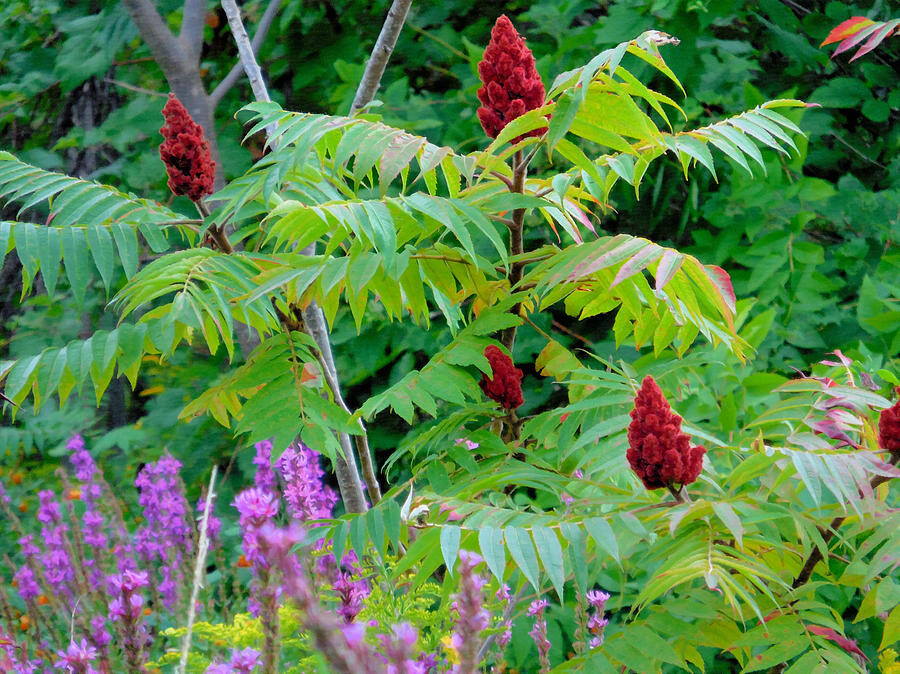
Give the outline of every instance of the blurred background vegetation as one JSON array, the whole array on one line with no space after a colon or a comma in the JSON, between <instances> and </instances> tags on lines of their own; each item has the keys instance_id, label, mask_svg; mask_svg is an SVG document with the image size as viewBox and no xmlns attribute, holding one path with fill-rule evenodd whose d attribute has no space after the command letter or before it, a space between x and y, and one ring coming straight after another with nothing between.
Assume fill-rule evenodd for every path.
<instances>
[{"instance_id":1,"label":"blurred background vegetation","mask_svg":"<svg viewBox=\"0 0 900 674\"><path fill-rule=\"evenodd\" d=\"M673 245L731 273L746 337L758 351L754 360L743 366L705 346L696 355L707 365L687 384L697 394L684 414L727 435L742 411L763 405L772 386L839 348L888 383L897 383L885 368L900 350L900 255L894 243L900 236L900 106L895 39L855 63L818 46L830 29L852 15L891 19L889 3L714 0L547 0L486 3L473 0L414 3L377 97L383 121L467 152L488 145L476 117L477 67L494 20L504 11L527 39L545 82L611 46L654 28L678 37L681 45L661 47L690 96L686 99L663 79L652 84L681 103L690 118L681 125L688 129L727 117L772 98L793 97L820 104L793 117L808 135L790 158L767 153L765 175L758 165L753 178L729 160L721 163L717 182L702 170L685 180L677 160L659 160L642 187L640 199L621 180L613 194L614 211L598 213L599 233L629 232ZM5 0L0 11L0 147L35 165L109 183L142 196L172 202L157 145L168 84L122 4L97 0ZM188 485L215 461L249 475L251 452L237 452L229 431L208 418L178 423L179 411L228 365L198 349L180 354L170 368L148 363L135 390L115 381L98 406L89 393L60 410L48 404L36 418L23 409L12 425L7 414L0 422L0 464L13 475L27 469L32 490L47 480L67 434L85 432L97 452L126 458L107 465L109 479L123 478L166 446L185 464ZM389 3L385 0L282 0L280 11L258 55L274 98L290 110L346 114ZM11 252L0 268L0 358L21 357L116 324L101 283L72 288L63 274L53 301L44 294L22 294L20 263ZM333 333L338 365L351 407L399 379L450 340L437 323L430 331L380 320L377 308L359 338L352 321L339 313ZM234 113L252 97L243 77L216 106L216 131L226 178L241 175L260 154L259 142L241 143L243 131ZM609 318L601 316L577 323L562 315L545 319L572 346L627 362L654 357L626 345L616 350ZM237 53L222 9L209 2L201 67L208 92L233 68ZM515 358L527 374L525 415L545 407L561 394L550 378L539 377L531 364L546 341L527 326L521 330ZM401 442L409 427L386 413L369 431L382 460ZM159 0L156 4L174 30L180 24L181 1ZM251 34L269 2L246 0L245 21ZM533 243L556 240L550 228L534 223L526 230ZM31 210L31 220L45 223L47 213ZM174 207L190 215L189 201Z\"/></svg>"}]
</instances>

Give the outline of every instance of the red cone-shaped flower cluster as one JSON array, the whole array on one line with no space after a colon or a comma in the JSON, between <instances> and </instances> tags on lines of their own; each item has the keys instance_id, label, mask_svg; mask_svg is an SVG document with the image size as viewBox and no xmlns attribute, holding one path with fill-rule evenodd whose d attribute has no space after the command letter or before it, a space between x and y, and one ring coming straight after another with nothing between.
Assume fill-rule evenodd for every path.
<instances>
[{"instance_id":1,"label":"red cone-shaped flower cluster","mask_svg":"<svg viewBox=\"0 0 900 674\"><path fill-rule=\"evenodd\" d=\"M525 45L525 41L517 32L508 18L504 14L496 22L491 34L491 39L478 68L483 85L476 94L483 105L476 112L486 134L493 139L511 121L531 110L539 108L543 104L545 92L540 76L536 70L533 54ZM536 129L515 140L529 136L540 136L545 129Z\"/></svg>"},{"instance_id":2,"label":"red cone-shaped flower cluster","mask_svg":"<svg viewBox=\"0 0 900 674\"><path fill-rule=\"evenodd\" d=\"M894 453L900 453L900 400L891 407L884 409L880 414L878 427L879 433L879 444L882 449Z\"/></svg>"},{"instance_id":3,"label":"red cone-shaped flower cluster","mask_svg":"<svg viewBox=\"0 0 900 674\"><path fill-rule=\"evenodd\" d=\"M514 409L520 406L523 402L521 383L523 371L515 367L510 357L505 354L497 347L490 344L485 350L484 354L490 363L492 370L493 377L489 379L485 373L479 385L486 396L499 403L506 409Z\"/></svg>"},{"instance_id":4,"label":"red cone-shaped flower cluster","mask_svg":"<svg viewBox=\"0 0 900 674\"><path fill-rule=\"evenodd\" d=\"M701 446L691 446L689 437L681 431L681 418L672 411L661 390L652 377L646 376L635 399L635 406L631 413L632 421L629 426L627 458L630 465L647 489L655 489L676 485L686 485L694 482L701 473L703 457L707 449Z\"/></svg>"},{"instance_id":5,"label":"red cone-shaped flower cluster","mask_svg":"<svg viewBox=\"0 0 900 674\"><path fill-rule=\"evenodd\" d=\"M213 192L215 164L211 157L209 145L200 126L196 124L180 101L171 92L163 111L165 125L159 130L165 139L160 148L160 155L165 165L169 177L168 185L174 194L187 196L196 202Z\"/></svg>"}]
</instances>

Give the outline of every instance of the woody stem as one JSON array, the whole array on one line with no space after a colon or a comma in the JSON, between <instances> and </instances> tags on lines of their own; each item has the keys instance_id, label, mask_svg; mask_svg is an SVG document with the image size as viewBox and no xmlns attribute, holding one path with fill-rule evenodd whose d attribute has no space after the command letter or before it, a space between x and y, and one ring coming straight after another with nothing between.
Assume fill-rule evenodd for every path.
<instances>
[{"instance_id":1,"label":"woody stem","mask_svg":"<svg viewBox=\"0 0 900 674\"><path fill-rule=\"evenodd\" d=\"M233 254L234 250L227 237L224 230L215 224L211 224L208 231L210 235L215 242L218 249L222 252L228 254ZM204 202L199 200L194 202L198 211L205 220L210 214L209 209Z\"/></svg>"},{"instance_id":2,"label":"woody stem","mask_svg":"<svg viewBox=\"0 0 900 674\"><path fill-rule=\"evenodd\" d=\"M511 222L508 226L510 234L509 244L510 256L520 255L524 252L523 245L523 238L525 209L521 208L513 211ZM521 149L515 156L511 192L522 194L524 190L528 164L523 158ZM525 262L517 259L512 263L507 277L511 291L522 280ZM512 326L502 331L500 341L512 354L514 346L517 326ZM517 316L521 308L521 303L517 303L510 311Z\"/></svg>"},{"instance_id":3,"label":"woody stem","mask_svg":"<svg viewBox=\"0 0 900 674\"><path fill-rule=\"evenodd\" d=\"M800 572L792 584L792 589L796 590L809 581L815 566L824 558L820 549L817 545L810 553ZM842 524L847 516L837 516L830 523L826 529L819 529L821 535L826 547L836 534L837 530ZM890 480L892 478L881 475L877 475L871 479L870 485L873 490L880 485ZM896 466L900 461L900 454L892 454L889 463Z\"/></svg>"}]
</instances>

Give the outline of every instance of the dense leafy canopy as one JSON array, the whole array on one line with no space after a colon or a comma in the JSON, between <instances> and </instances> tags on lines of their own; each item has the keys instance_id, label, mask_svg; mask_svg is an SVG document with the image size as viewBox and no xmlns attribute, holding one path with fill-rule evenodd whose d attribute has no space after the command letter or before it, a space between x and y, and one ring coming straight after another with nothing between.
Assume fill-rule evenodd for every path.
<instances>
[{"instance_id":1,"label":"dense leafy canopy","mask_svg":"<svg viewBox=\"0 0 900 674\"><path fill-rule=\"evenodd\" d=\"M335 462L347 451L338 434L369 439L385 496L365 513L347 513L318 529L338 559L350 548L391 587L423 591L437 577L447 598L459 576L452 572L460 550L478 550L496 581L527 595L555 592L553 661L561 671L764 670L790 662L790 671L862 671L854 647L872 661L899 638L896 458L879 448L877 414L893 403L900 346L898 259L898 89L891 35L898 21L845 21L869 7L820 2L806 9L776 2L537 2L523 11L509 7L547 85L547 101L484 139L477 117L478 68L493 19L468 0L414 6L374 107L346 117L370 45L357 34L382 18L385 3L285 1L259 54L275 102L247 103L243 81L218 102L215 131L226 185L209 199L211 214L167 193L158 135L168 85L121 4L46 2L6 4L0 41L0 130L8 140L0 154L0 337L4 464L29 467L32 492L55 483L50 460L73 430L93 436L95 453L112 459L109 479L128 484L136 464L156 458L164 445L183 462L192 496L212 464L238 467L220 489L227 503L253 469L247 447L270 438L282 450L297 437ZM707 447L702 475L686 492L648 492L628 467L626 433L636 390L646 375L656 378L693 442ZM575 631L567 604L597 585L613 594L605 645L564 662ZM484 352L517 334L511 356L525 372L521 409L497 409L478 385L492 370ZM212 90L234 65L234 47L221 11L209 8L201 60L204 82ZM327 365L300 314L316 303L330 328L347 406L326 380ZM528 668L533 652L523 631L506 651L508 665ZM862 47L853 66L817 48L822 41ZM523 250L510 247L516 217L525 221ZM218 230L228 232L234 253L208 244ZM160 3L172 26L182 20L179 3ZM264 2L244 7L250 27L263 16Z\"/></svg>"}]
</instances>

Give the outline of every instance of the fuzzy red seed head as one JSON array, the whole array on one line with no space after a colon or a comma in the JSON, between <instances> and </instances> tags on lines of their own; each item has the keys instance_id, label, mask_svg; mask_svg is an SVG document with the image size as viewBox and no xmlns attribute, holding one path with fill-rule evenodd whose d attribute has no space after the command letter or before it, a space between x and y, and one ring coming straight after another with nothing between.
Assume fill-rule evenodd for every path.
<instances>
[{"instance_id":1,"label":"fuzzy red seed head","mask_svg":"<svg viewBox=\"0 0 900 674\"><path fill-rule=\"evenodd\" d=\"M165 139L160 147L160 155L165 165L169 179L167 184L174 194L187 196L196 203L213 192L215 164L211 157L209 145L200 126L194 122L187 111L175 95L170 93L168 100L163 110L165 125L159 130Z\"/></svg>"},{"instance_id":2,"label":"fuzzy red seed head","mask_svg":"<svg viewBox=\"0 0 900 674\"><path fill-rule=\"evenodd\" d=\"M634 408L630 414L632 421L629 425L627 459L630 465L647 489L656 489L676 485L686 485L695 481L702 470L702 462L706 449L701 446L691 446L689 437L681 431L681 418L672 411L661 390L652 377L646 376L636 397Z\"/></svg>"},{"instance_id":3,"label":"fuzzy red seed head","mask_svg":"<svg viewBox=\"0 0 900 674\"><path fill-rule=\"evenodd\" d=\"M483 373L480 387L486 396L499 403L506 409L514 409L520 406L523 402L521 383L523 371L515 367L510 357L505 354L497 347L490 344L485 350L484 354L491 366L493 375L490 379Z\"/></svg>"},{"instance_id":4,"label":"fuzzy red seed head","mask_svg":"<svg viewBox=\"0 0 900 674\"><path fill-rule=\"evenodd\" d=\"M482 105L476 112L487 136L495 138L508 123L527 112L539 108L543 104L545 93L544 85L536 69L533 54L526 46L524 40L517 32L508 18L504 14L496 22L491 34L491 39L478 66L479 75L484 85L476 92ZM541 136L546 129L536 129L514 140L516 142L527 136Z\"/></svg>"},{"instance_id":5,"label":"fuzzy red seed head","mask_svg":"<svg viewBox=\"0 0 900 674\"><path fill-rule=\"evenodd\" d=\"M891 407L884 409L880 414L878 427L879 435L879 444L882 449L896 454L900 452L900 400Z\"/></svg>"}]
</instances>

